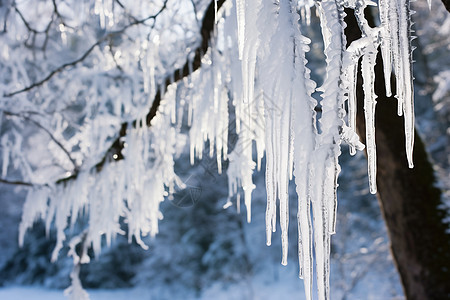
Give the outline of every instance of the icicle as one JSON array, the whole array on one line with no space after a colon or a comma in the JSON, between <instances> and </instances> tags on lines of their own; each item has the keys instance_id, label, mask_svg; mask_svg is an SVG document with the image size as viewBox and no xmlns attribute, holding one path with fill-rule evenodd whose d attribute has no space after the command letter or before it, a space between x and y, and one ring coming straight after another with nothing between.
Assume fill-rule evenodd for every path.
<instances>
[{"instance_id":1,"label":"icicle","mask_svg":"<svg viewBox=\"0 0 450 300\"><path fill-rule=\"evenodd\" d=\"M322 1L319 6L327 66L327 74L323 86L319 89L323 92L322 99L322 115L319 123L322 133L318 136L316 145L314 170L312 176L316 186L314 190L312 202L314 225L314 230L317 273L317 283L319 299L329 299L329 266L330 234L335 232L334 224L337 201L336 197L337 181L338 172L337 161L340 151L339 147L341 139L340 132L344 124L343 119L345 113L343 109L343 87L341 83L345 81L343 73L343 56L345 49L345 43L344 27L345 29L343 6L342 2Z\"/></svg>"},{"instance_id":2,"label":"icicle","mask_svg":"<svg viewBox=\"0 0 450 300\"><path fill-rule=\"evenodd\" d=\"M400 36L399 40L400 48L401 69L403 74L402 81L398 81L396 85L401 86L401 95L396 95L402 98L404 115L405 133L406 152L408 163L410 168L413 168L413 158L414 136L414 108L413 89L412 82L413 78L412 73L412 58L411 35L411 16L409 0L398 0L399 20L399 32Z\"/></svg>"},{"instance_id":3,"label":"icicle","mask_svg":"<svg viewBox=\"0 0 450 300\"><path fill-rule=\"evenodd\" d=\"M315 84L310 78L310 72L306 65L305 52L310 51L307 45L310 41L303 37L298 29L298 17L292 7L291 9L291 16L297 38L295 40L295 68L296 74L293 86L293 105L292 110L293 114L294 152L293 157L295 181L298 200L298 210L297 214L298 234L299 267L300 267L299 277L304 280L305 294L307 300L312 299L313 277L313 268L312 237L313 231L311 219L311 157L314 146L314 140L317 133L315 126L316 121L314 108L317 103L311 96L315 88Z\"/></svg>"},{"instance_id":4,"label":"icicle","mask_svg":"<svg viewBox=\"0 0 450 300\"><path fill-rule=\"evenodd\" d=\"M2 178L6 178L8 168L9 164L10 150L10 146L8 142L8 136L6 135L4 135L1 140L2 154L2 171L1 176ZM1 123L1 118L0 121Z\"/></svg>"},{"instance_id":5,"label":"icicle","mask_svg":"<svg viewBox=\"0 0 450 300\"><path fill-rule=\"evenodd\" d=\"M217 9L217 0L214 0L214 7L215 15L215 19L216 25L219 21L217 11L218 7Z\"/></svg>"},{"instance_id":6,"label":"icicle","mask_svg":"<svg viewBox=\"0 0 450 300\"><path fill-rule=\"evenodd\" d=\"M273 152L273 145L271 137L272 127L271 122L266 122L266 173L265 177L267 198L267 202L265 219L266 225L266 242L267 246L271 246L271 242L272 232L276 230L276 226L273 222L273 217L275 213L276 197L275 183L273 174L274 168L273 161L274 163Z\"/></svg>"},{"instance_id":7,"label":"icicle","mask_svg":"<svg viewBox=\"0 0 450 300\"><path fill-rule=\"evenodd\" d=\"M348 106L349 114L348 119L350 129L354 132L356 132L356 123L357 107L356 90L356 86L358 66L358 60L353 63L349 69L348 73L349 77L348 80L351 84L348 89ZM356 150L354 145L350 145L350 153L352 156L356 154Z\"/></svg>"},{"instance_id":8,"label":"icicle","mask_svg":"<svg viewBox=\"0 0 450 300\"><path fill-rule=\"evenodd\" d=\"M105 12L103 0L96 0L95 2L94 9L94 13L98 15L99 17L100 23L100 27L104 30L106 22L105 17Z\"/></svg>"},{"instance_id":9,"label":"icicle","mask_svg":"<svg viewBox=\"0 0 450 300\"><path fill-rule=\"evenodd\" d=\"M368 162L370 193L375 194L377 190L376 185L376 155L375 132L375 115L376 97L374 88L375 82L375 77L374 68L377 52L374 46L369 46L366 51L367 51L363 57L362 62L363 87L364 93L364 106L366 129L366 138Z\"/></svg>"},{"instance_id":10,"label":"icicle","mask_svg":"<svg viewBox=\"0 0 450 300\"><path fill-rule=\"evenodd\" d=\"M411 33L411 14L409 0L390 0L380 7L383 15L384 10L389 10L387 24L384 29L388 28L390 36L382 35L383 40L390 39L393 65L396 78L396 97L398 101L398 108L397 112L399 116L404 115L405 131L405 144L409 168L413 167L412 157L414 141L414 118L412 74L412 60ZM384 57L383 59L389 60Z\"/></svg>"},{"instance_id":11,"label":"icicle","mask_svg":"<svg viewBox=\"0 0 450 300\"><path fill-rule=\"evenodd\" d=\"M237 23L238 33L238 43L239 55L239 59L242 60L243 56L243 52L245 40L245 25L246 27L245 21L246 23L245 12L246 0L236 0Z\"/></svg>"},{"instance_id":12,"label":"icicle","mask_svg":"<svg viewBox=\"0 0 450 300\"><path fill-rule=\"evenodd\" d=\"M50 192L48 188L38 188L36 189L31 189L28 193L24 204L21 222L19 226L19 231L18 240L20 248L24 245L24 240L25 234L28 229L32 227L35 221L40 218L45 219L48 213L48 208L47 203Z\"/></svg>"},{"instance_id":13,"label":"icicle","mask_svg":"<svg viewBox=\"0 0 450 300\"><path fill-rule=\"evenodd\" d=\"M268 197L266 216L266 230L268 239L267 244L271 244L270 237L271 231L275 231L276 213L276 200L278 197L280 204L280 222L282 241L282 265L287 264L289 209L288 185L290 168L289 166L290 160L289 156L291 137L290 131L291 127L290 121L291 113L292 94L290 90L290 84L292 80L293 73L292 58L294 54L292 51L294 41L291 33L293 25L290 21L289 14L290 7L288 1L282 1L278 12L279 14L273 25L276 29L269 46L271 55L278 55L284 58L274 67L272 57L268 56L262 59L269 68L273 70L271 74L264 74L262 81L262 87L269 95L264 98L266 115L265 119L266 129L266 147L267 157L266 178L269 178L266 186ZM263 7L270 12L273 8L269 7ZM281 48L280 45L286 45ZM291 71L286 73L287 70Z\"/></svg>"},{"instance_id":14,"label":"icicle","mask_svg":"<svg viewBox=\"0 0 450 300\"><path fill-rule=\"evenodd\" d=\"M149 74L149 68L151 59L149 53L148 46L148 42L146 39L142 44L141 49L142 47L142 49L141 53L145 53L145 60L141 58L140 63L142 67L143 83L144 93L148 93L149 91L149 82L150 78L148 72Z\"/></svg>"},{"instance_id":15,"label":"icicle","mask_svg":"<svg viewBox=\"0 0 450 300\"><path fill-rule=\"evenodd\" d=\"M343 141L347 143L354 152L350 152L351 155L354 155L356 152L356 150L362 151L365 147L360 141L358 136L355 131L343 124L341 136Z\"/></svg>"},{"instance_id":16,"label":"icicle","mask_svg":"<svg viewBox=\"0 0 450 300\"><path fill-rule=\"evenodd\" d=\"M381 46L383 62L384 73L386 93L386 96L389 97L392 95L391 86L392 60L391 36L390 35L392 29L390 25L390 14L393 12L390 12L390 4L389 0L378 0L379 7L381 23L382 28L381 29Z\"/></svg>"},{"instance_id":17,"label":"icicle","mask_svg":"<svg viewBox=\"0 0 450 300\"><path fill-rule=\"evenodd\" d=\"M229 190L229 199L235 194L239 197L238 187L242 187L244 194L244 201L247 213L247 221L251 222L251 194L255 186L253 183L252 178L253 170L255 166L251 156L251 147L246 146L245 142L248 137L247 135L248 131L245 130L239 135L239 139L232 153L229 154L229 165L227 170Z\"/></svg>"}]
</instances>

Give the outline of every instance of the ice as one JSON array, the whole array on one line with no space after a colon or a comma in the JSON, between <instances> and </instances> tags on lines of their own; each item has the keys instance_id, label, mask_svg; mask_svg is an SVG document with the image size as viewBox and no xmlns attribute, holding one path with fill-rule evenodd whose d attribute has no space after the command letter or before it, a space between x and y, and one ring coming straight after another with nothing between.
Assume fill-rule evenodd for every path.
<instances>
[{"instance_id":1,"label":"ice","mask_svg":"<svg viewBox=\"0 0 450 300\"><path fill-rule=\"evenodd\" d=\"M245 36L246 18L245 14L246 10L246 0L236 0L237 23L238 33L238 44L239 54L239 58L241 61L243 57L243 53L245 42Z\"/></svg>"},{"instance_id":2,"label":"ice","mask_svg":"<svg viewBox=\"0 0 450 300\"><path fill-rule=\"evenodd\" d=\"M391 4L389 0L380 0L379 3L380 16L382 29L381 30L382 41L381 42L381 46L383 62L386 91L386 96L389 97L392 95L391 86L392 60L391 38L390 34L392 30L390 26L390 6Z\"/></svg>"},{"instance_id":3,"label":"ice","mask_svg":"<svg viewBox=\"0 0 450 300\"><path fill-rule=\"evenodd\" d=\"M217 0L214 0L214 4L215 18L215 22L218 23L219 21L218 15L217 12Z\"/></svg>"},{"instance_id":4,"label":"ice","mask_svg":"<svg viewBox=\"0 0 450 300\"><path fill-rule=\"evenodd\" d=\"M365 54L362 59L363 88L364 92L364 108L366 128L366 141L368 161L369 185L371 194L375 194L377 190L376 185L376 154L375 131L375 115L376 97L374 89L375 79L374 67L377 53L375 48L369 46L367 49Z\"/></svg>"},{"instance_id":5,"label":"ice","mask_svg":"<svg viewBox=\"0 0 450 300\"><path fill-rule=\"evenodd\" d=\"M404 117L406 151L408 163L410 168L413 168L413 162L414 132L414 105L412 79L413 81L412 72L412 57L411 36L411 28L412 24L411 17L410 5L408 0L399 0L398 6L399 22L399 33L400 55L402 77L398 80L400 88L399 94L397 96L402 98Z\"/></svg>"},{"instance_id":6,"label":"ice","mask_svg":"<svg viewBox=\"0 0 450 300\"><path fill-rule=\"evenodd\" d=\"M315 184L313 192L312 207L314 223L314 238L316 258L316 264L318 295L319 299L329 299L329 265L330 235L335 232L335 225L337 201L336 197L337 179L340 169L337 165L337 161L340 154L340 143L341 139L340 132L344 124L343 119L345 113L343 109L344 96L340 82L345 82L343 59L345 49L344 16L342 2L324 1L320 3L319 10L327 63L325 80L321 88L322 93L322 115L319 121L321 133L317 136L314 155L314 167L312 179Z\"/></svg>"},{"instance_id":7,"label":"ice","mask_svg":"<svg viewBox=\"0 0 450 300\"><path fill-rule=\"evenodd\" d=\"M251 154L251 148L246 147L246 140L248 132L245 130L240 133L239 139L234 150L228 155L229 165L227 172L229 189L229 197L227 202L231 202L230 198L235 195L239 199L240 195L237 188L242 188L244 193L244 202L246 207L247 217L247 222L251 222L251 194L255 187L252 180L253 169L255 168L255 164L252 159Z\"/></svg>"},{"instance_id":8,"label":"ice","mask_svg":"<svg viewBox=\"0 0 450 300\"><path fill-rule=\"evenodd\" d=\"M1 140L2 154L2 171L1 176L2 178L6 178L8 168L9 164L10 152L8 140L8 136L6 135L4 136L3 136ZM1 122L1 118L0 120Z\"/></svg>"},{"instance_id":9,"label":"ice","mask_svg":"<svg viewBox=\"0 0 450 300\"><path fill-rule=\"evenodd\" d=\"M105 12L103 0L96 0L95 3L94 10L95 14L99 15L100 25L101 28L105 28Z\"/></svg>"}]
</instances>

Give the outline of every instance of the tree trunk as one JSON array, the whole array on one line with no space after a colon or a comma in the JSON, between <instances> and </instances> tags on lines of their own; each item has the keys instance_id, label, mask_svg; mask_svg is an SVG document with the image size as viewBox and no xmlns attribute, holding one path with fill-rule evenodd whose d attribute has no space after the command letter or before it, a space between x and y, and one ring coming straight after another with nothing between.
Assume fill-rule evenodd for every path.
<instances>
[{"instance_id":1,"label":"tree trunk","mask_svg":"<svg viewBox=\"0 0 450 300\"><path fill-rule=\"evenodd\" d=\"M391 243L391 250L403 284L406 299L450 299L450 236L447 232L449 226L443 222L447 212L442 209L441 191L435 187L435 179L432 167L420 137L416 134L414 150L414 169L409 169L406 158L403 117L397 116L397 100L393 97L386 97L381 56L378 55L375 70L376 77L375 84L375 92L378 97L376 117L377 169L378 198L387 227ZM363 143L365 143L365 129L363 103L362 77L359 73L358 78L357 94L358 100L357 129ZM358 38L360 33L352 11L348 10L346 20L348 25L346 32L348 43ZM395 92L395 82L392 88Z\"/></svg>"}]
</instances>

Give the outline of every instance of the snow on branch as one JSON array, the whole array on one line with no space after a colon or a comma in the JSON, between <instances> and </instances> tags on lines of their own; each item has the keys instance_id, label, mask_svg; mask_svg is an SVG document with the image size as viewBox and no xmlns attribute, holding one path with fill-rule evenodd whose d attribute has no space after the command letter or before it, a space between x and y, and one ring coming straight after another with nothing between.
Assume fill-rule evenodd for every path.
<instances>
[{"instance_id":1,"label":"snow on branch","mask_svg":"<svg viewBox=\"0 0 450 300\"><path fill-rule=\"evenodd\" d=\"M80 63L84 61L94 49L102 43L106 41L122 35L131 27L142 24L146 22L151 19L155 20L164 10L166 6L168 0L165 0L164 4L159 11L155 14L144 18L139 20L133 17L133 21L121 29L116 31L111 32L107 34L101 38L95 43L88 48L80 57L70 62L65 63L60 66L52 71L46 76L42 79L27 86L19 90L7 93L4 94L4 97L11 97L18 94L23 93L40 86L50 80L54 76L70 67L73 67ZM21 18L28 29L35 34L39 32L34 29L32 29L19 10L15 8ZM57 7L54 1L55 13L59 14L56 8ZM48 26L45 32L48 32Z\"/></svg>"}]
</instances>

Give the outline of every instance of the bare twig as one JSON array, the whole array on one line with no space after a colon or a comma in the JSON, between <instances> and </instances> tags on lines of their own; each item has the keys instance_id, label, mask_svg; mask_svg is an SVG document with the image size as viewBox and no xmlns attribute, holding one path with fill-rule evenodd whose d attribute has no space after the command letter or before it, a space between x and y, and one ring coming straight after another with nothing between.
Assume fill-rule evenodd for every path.
<instances>
[{"instance_id":1,"label":"bare twig","mask_svg":"<svg viewBox=\"0 0 450 300\"><path fill-rule=\"evenodd\" d=\"M28 182L18 181L3 179L0 178L0 183L12 185L16 185L28 187L44 186L48 186L49 185L43 184L37 184Z\"/></svg>"}]
</instances>

